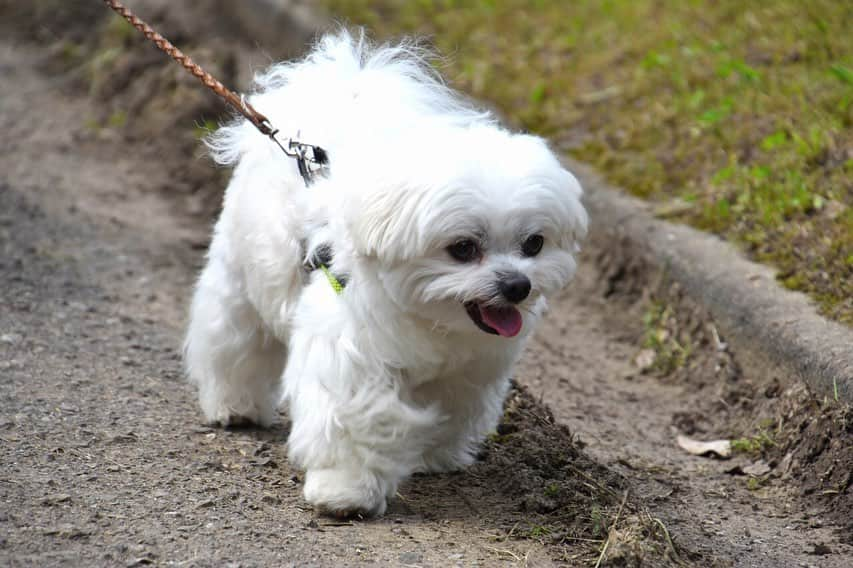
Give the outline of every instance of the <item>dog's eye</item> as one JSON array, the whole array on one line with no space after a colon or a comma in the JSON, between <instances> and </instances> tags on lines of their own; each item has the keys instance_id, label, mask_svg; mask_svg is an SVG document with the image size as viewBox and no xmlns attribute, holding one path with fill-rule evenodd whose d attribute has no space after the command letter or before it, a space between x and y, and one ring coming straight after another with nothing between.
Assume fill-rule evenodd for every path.
<instances>
[{"instance_id":1,"label":"dog's eye","mask_svg":"<svg viewBox=\"0 0 853 568\"><path fill-rule=\"evenodd\" d=\"M470 262L476 259L480 253L478 245L474 241L467 239L463 239L447 247L446 249L451 256L458 261L463 262Z\"/></svg>"},{"instance_id":2,"label":"dog's eye","mask_svg":"<svg viewBox=\"0 0 853 568\"><path fill-rule=\"evenodd\" d=\"M526 239L522 245L522 252L525 256L532 257L537 255L542 249L544 242L544 238L540 235L531 235Z\"/></svg>"}]
</instances>

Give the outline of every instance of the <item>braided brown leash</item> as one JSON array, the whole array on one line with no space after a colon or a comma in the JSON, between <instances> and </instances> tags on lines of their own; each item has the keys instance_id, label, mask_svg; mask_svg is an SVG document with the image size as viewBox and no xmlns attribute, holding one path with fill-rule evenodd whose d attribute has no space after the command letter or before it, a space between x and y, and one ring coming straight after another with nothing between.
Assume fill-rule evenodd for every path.
<instances>
[{"instance_id":1,"label":"braided brown leash","mask_svg":"<svg viewBox=\"0 0 853 568\"><path fill-rule=\"evenodd\" d=\"M274 128L268 118L259 112L242 96L229 89L146 23L134 14L118 0L104 0L105 4L121 16L165 53L178 63L247 119L263 134L269 137L287 155L297 159L299 170L307 185L309 184L315 172L307 163L318 164L314 167L324 167L328 161L325 151L320 147L300 142L291 138L284 144L275 137L279 130Z\"/></svg>"},{"instance_id":2,"label":"braided brown leash","mask_svg":"<svg viewBox=\"0 0 853 568\"><path fill-rule=\"evenodd\" d=\"M218 80L206 71L164 37L158 33L120 2L116 0L103 0L107 5L120 15L165 53L181 65L189 72L220 97L255 125L263 134L268 136L272 134L274 130L266 117L255 109L243 98L227 88Z\"/></svg>"}]
</instances>

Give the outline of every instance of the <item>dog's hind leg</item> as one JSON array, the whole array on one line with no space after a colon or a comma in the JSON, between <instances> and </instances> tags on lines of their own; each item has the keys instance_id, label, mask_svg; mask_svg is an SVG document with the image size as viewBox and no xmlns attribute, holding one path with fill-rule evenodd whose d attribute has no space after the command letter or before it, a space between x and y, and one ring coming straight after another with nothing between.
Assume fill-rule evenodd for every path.
<instances>
[{"instance_id":1,"label":"dog's hind leg","mask_svg":"<svg viewBox=\"0 0 853 568\"><path fill-rule=\"evenodd\" d=\"M200 278L192 303L189 326L185 346L185 361L188 377L199 387L199 402L207 421L225 426L250 422L267 427L275 421L280 393L280 379L286 360L286 347L270 332L233 277L227 274L225 264L212 257Z\"/></svg>"}]
</instances>

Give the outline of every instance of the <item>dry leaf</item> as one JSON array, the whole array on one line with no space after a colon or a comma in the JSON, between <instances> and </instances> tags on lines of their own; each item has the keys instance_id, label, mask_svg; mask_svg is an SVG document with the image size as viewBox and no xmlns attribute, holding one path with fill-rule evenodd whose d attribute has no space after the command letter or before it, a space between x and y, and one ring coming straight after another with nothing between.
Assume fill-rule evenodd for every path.
<instances>
[{"instance_id":1,"label":"dry leaf","mask_svg":"<svg viewBox=\"0 0 853 568\"><path fill-rule=\"evenodd\" d=\"M695 455L703 456L710 455L726 459L731 457L731 445L729 440L719 440L707 442L697 441L682 435L677 436L677 444L689 453Z\"/></svg>"},{"instance_id":2,"label":"dry leaf","mask_svg":"<svg viewBox=\"0 0 853 568\"><path fill-rule=\"evenodd\" d=\"M650 368L654 365L656 358L656 352L652 349L643 349L635 356L633 361L634 365L642 371L644 371Z\"/></svg>"}]
</instances>

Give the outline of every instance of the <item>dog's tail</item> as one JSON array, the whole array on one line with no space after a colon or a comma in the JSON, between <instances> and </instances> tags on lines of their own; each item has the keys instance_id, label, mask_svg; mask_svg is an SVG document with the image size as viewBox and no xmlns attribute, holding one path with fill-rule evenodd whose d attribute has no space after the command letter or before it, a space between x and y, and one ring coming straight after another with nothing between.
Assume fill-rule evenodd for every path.
<instances>
[{"instance_id":1,"label":"dog's tail","mask_svg":"<svg viewBox=\"0 0 853 568\"><path fill-rule=\"evenodd\" d=\"M495 121L490 113L478 108L448 88L430 64L437 59L433 52L411 40L393 44L373 45L361 28L354 33L342 29L334 33L321 37L312 51L302 60L275 65L266 72L255 77L256 92L250 98L251 104L267 116L284 137L298 137L303 141L330 150L333 162L335 149L345 145L363 143L358 138L369 137L374 124L393 125L402 132L420 120L443 121L461 125ZM274 151L273 145L248 122L241 119L223 127L205 140L215 160L224 166L236 163L247 153Z\"/></svg>"}]
</instances>

